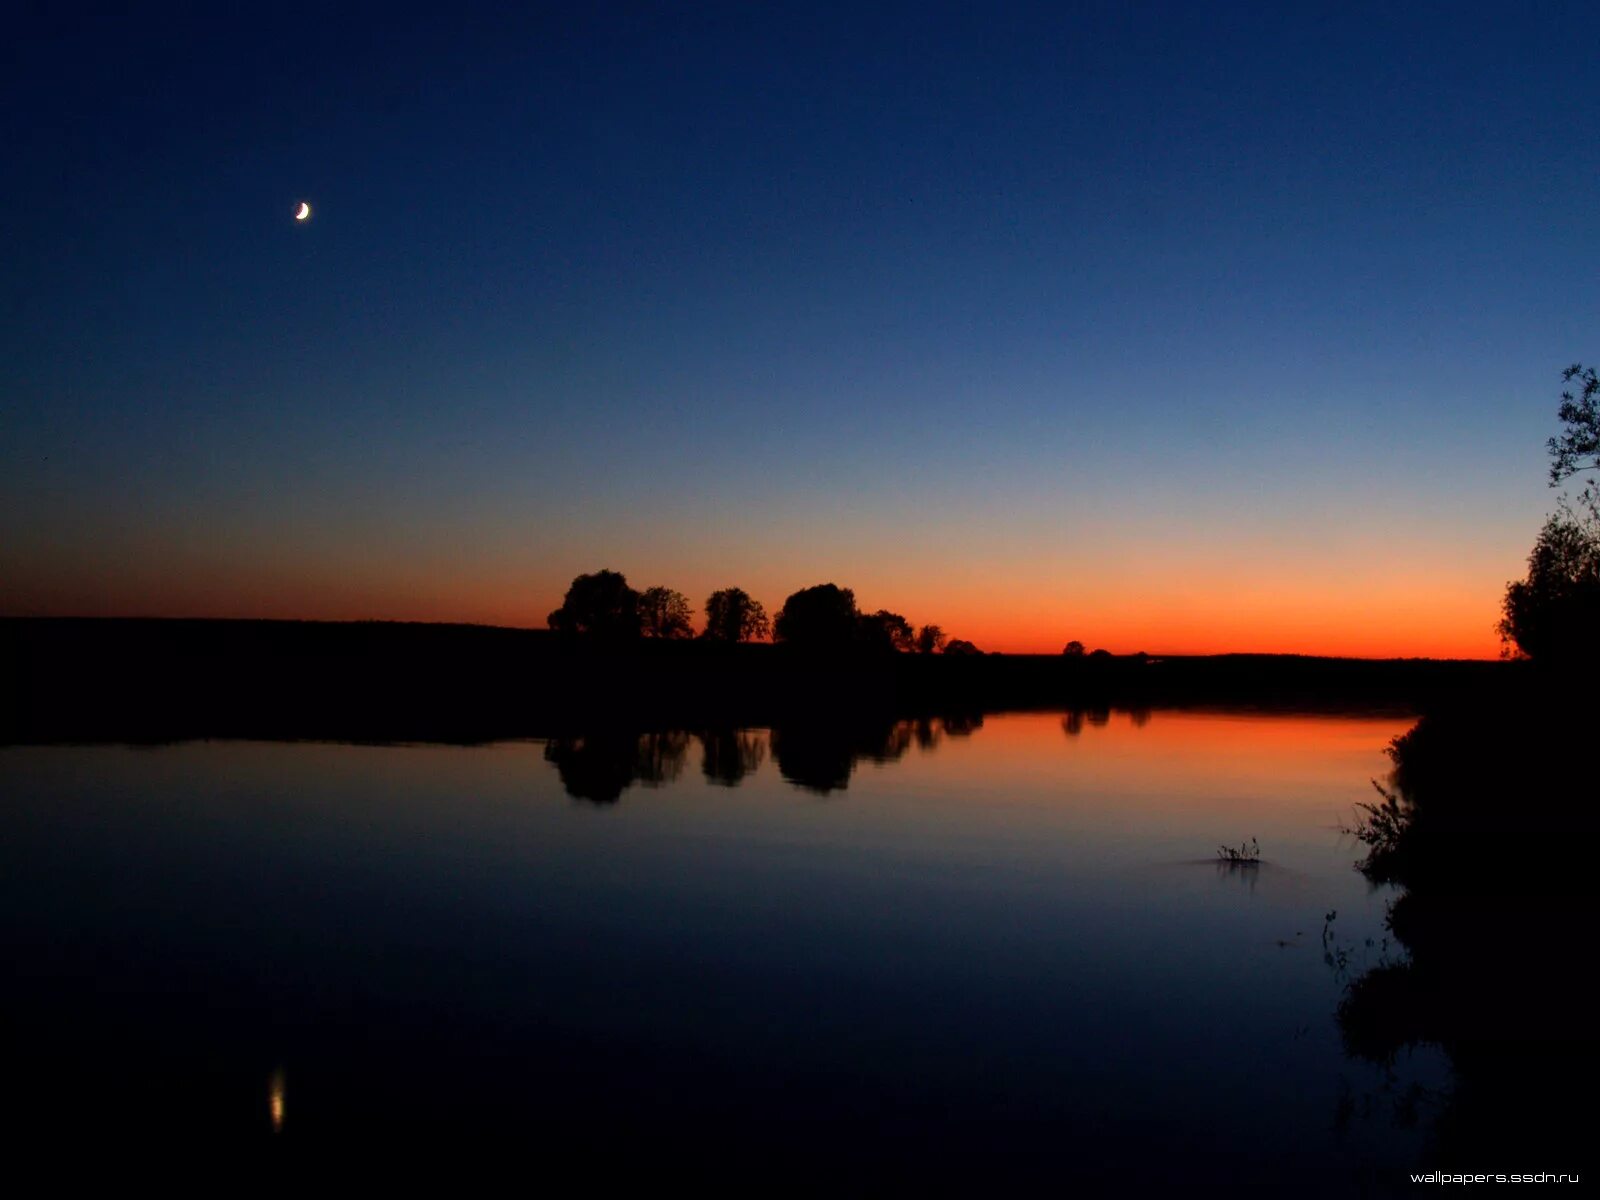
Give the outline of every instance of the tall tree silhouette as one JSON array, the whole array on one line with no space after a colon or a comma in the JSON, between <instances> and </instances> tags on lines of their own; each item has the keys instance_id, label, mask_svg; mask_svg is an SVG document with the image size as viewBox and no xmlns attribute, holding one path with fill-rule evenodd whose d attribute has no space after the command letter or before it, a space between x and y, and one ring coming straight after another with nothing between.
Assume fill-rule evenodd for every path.
<instances>
[{"instance_id":1,"label":"tall tree silhouette","mask_svg":"<svg viewBox=\"0 0 1600 1200\"><path fill-rule=\"evenodd\" d=\"M678 639L692 637L690 604L686 597L678 592L663 586L647 588L640 596L638 602L641 630L645 636L664 639Z\"/></svg>"},{"instance_id":2,"label":"tall tree silhouette","mask_svg":"<svg viewBox=\"0 0 1600 1200\"><path fill-rule=\"evenodd\" d=\"M916 650L923 654L933 654L943 649L947 640L947 636L942 628L936 624L925 624L918 631L916 637Z\"/></svg>"},{"instance_id":3,"label":"tall tree silhouette","mask_svg":"<svg viewBox=\"0 0 1600 1200\"><path fill-rule=\"evenodd\" d=\"M564 597L563 605L549 614L547 621L550 628L559 632L585 634L614 639L637 638L640 634L639 594L629 587L623 574L603 568L598 572L576 576Z\"/></svg>"},{"instance_id":4,"label":"tall tree silhouette","mask_svg":"<svg viewBox=\"0 0 1600 1200\"><path fill-rule=\"evenodd\" d=\"M705 607L707 622L703 637L714 641L733 642L749 641L767 636L770 630L770 623L763 605L752 598L741 588L734 587L717 590L706 600Z\"/></svg>"},{"instance_id":5,"label":"tall tree silhouette","mask_svg":"<svg viewBox=\"0 0 1600 1200\"><path fill-rule=\"evenodd\" d=\"M1600 519L1593 515L1578 516L1565 507L1547 520L1528 559L1527 578L1507 584L1498 631L1503 641L1539 661L1576 660L1591 661L1600 656Z\"/></svg>"},{"instance_id":6,"label":"tall tree silhouette","mask_svg":"<svg viewBox=\"0 0 1600 1200\"><path fill-rule=\"evenodd\" d=\"M1547 448L1551 458L1550 485L1557 486L1576 473L1600 469L1600 377L1595 368L1575 364L1563 371L1563 381L1569 384L1576 382L1576 390L1563 391L1558 416L1565 427L1560 435L1549 439ZM1591 478L1580 496L1594 515L1600 519L1600 483Z\"/></svg>"},{"instance_id":7,"label":"tall tree silhouette","mask_svg":"<svg viewBox=\"0 0 1600 1200\"><path fill-rule=\"evenodd\" d=\"M1541 529L1529 558L1527 578L1507 584L1497 630L1506 646L1543 663L1600 660L1600 482L1592 477L1578 496L1584 510L1575 512L1565 497ZM1555 488L1577 473L1600 469L1600 373L1576 363L1563 372L1563 381L1577 386L1563 392L1558 416L1565 428L1546 443L1551 460L1549 482Z\"/></svg>"}]
</instances>

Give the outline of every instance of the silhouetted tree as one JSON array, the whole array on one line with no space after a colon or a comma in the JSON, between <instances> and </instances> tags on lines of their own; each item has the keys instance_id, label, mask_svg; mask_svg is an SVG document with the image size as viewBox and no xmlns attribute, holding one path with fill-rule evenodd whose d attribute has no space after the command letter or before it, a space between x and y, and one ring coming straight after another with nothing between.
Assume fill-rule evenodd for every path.
<instances>
[{"instance_id":1,"label":"silhouetted tree","mask_svg":"<svg viewBox=\"0 0 1600 1200\"><path fill-rule=\"evenodd\" d=\"M550 628L561 632L588 634L613 638L634 638L640 635L639 594L628 586L624 574L607 569L595 573L576 576L566 594L562 606L549 614L547 621Z\"/></svg>"},{"instance_id":2,"label":"silhouetted tree","mask_svg":"<svg viewBox=\"0 0 1600 1200\"><path fill-rule=\"evenodd\" d=\"M692 636L690 604L684 595L663 586L647 588L639 597L638 606L641 630L645 636L664 639L680 639Z\"/></svg>"},{"instance_id":3,"label":"silhouetted tree","mask_svg":"<svg viewBox=\"0 0 1600 1200\"><path fill-rule=\"evenodd\" d=\"M1111 652L1102 648L1098 648L1088 654L1088 658L1092 660L1103 661L1112 658Z\"/></svg>"},{"instance_id":4,"label":"silhouetted tree","mask_svg":"<svg viewBox=\"0 0 1600 1200\"><path fill-rule=\"evenodd\" d=\"M749 596L743 589L735 587L717 590L704 602L707 622L703 636L712 640L728 642L743 642L765 637L770 632L770 623L763 605Z\"/></svg>"},{"instance_id":5,"label":"silhouetted tree","mask_svg":"<svg viewBox=\"0 0 1600 1200\"><path fill-rule=\"evenodd\" d=\"M1575 473L1600 469L1600 378L1595 369L1576 364L1563 371L1563 381L1570 384L1577 380L1578 391L1564 391L1558 415L1565 427L1560 436L1549 439L1547 448L1551 457L1550 484L1556 487ZM1591 480L1580 495L1592 513L1600 520L1600 499L1595 481Z\"/></svg>"},{"instance_id":6,"label":"silhouetted tree","mask_svg":"<svg viewBox=\"0 0 1600 1200\"><path fill-rule=\"evenodd\" d=\"M853 590L829 583L800 590L788 596L773 625L775 639L798 648L837 652L850 648L857 639L858 617Z\"/></svg>"},{"instance_id":7,"label":"silhouetted tree","mask_svg":"<svg viewBox=\"0 0 1600 1200\"><path fill-rule=\"evenodd\" d=\"M1600 517L1578 517L1565 507L1547 520L1528 559L1528 578L1508 584L1503 603L1503 614L1497 628L1502 641L1536 660L1591 660L1600 656Z\"/></svg>"},{"instance_id":8,"label":"silhouetted tree","mask_svg":"<svg viewBox=\"0 0 1600 1200\"><path fill-rule=\"evenodd\" d=\"M1076 640L1070 640L1063 649L1063 655L1067 657L1080 658L1085 655L1085 648L1083 642Z\"/></svg>"},{"instance_id":9,"label":"silhouetted tree","mask_svg":"<svg viewBox=\"0 0 1600 1200\"><path fill-rule=\"evenodd\" d=\"M944 648L944 654L948 656L975 656L983 653L970 641L963 639L951 639Z\"/></svg>"},{"instance_id":10,"label":"silhouetted tree","mask_svg":"<svg viewBox=\"0 0 1600 1200\"><path fill-rule=\"evenodd\" d=\"M925 624L918 631L916 637L916 649L919 653L926 654L936 653L943 649L947 640L947 636L941 627L935 624Z\"/></svg>"},{"instance_id":11,"label":"silhouetted tree","mask_svg":"<svg viewBox=\"0 0 1600 1200\"><path fill-rule=\"evenodd\" d=\"M871 651L889 651L894 652L909 651L913 648L915 637L913 628L907 619L899 614L881 609L874 613L859 616L858 630L862 646Z\"/></svg>"}]
</instances>

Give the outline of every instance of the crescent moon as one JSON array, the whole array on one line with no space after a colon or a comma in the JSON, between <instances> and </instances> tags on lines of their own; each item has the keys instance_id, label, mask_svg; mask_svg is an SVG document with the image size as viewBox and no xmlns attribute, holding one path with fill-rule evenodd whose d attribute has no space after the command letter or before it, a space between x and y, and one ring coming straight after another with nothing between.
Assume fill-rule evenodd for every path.
<instances>
[{"instance_id":1,"label":"crescent moon","mask_svg":"<svg viewBox=\"0 0 1600 1200\"><path fill-rule=\"evenodd\" d=\"M301 202L298 210L295 215L295 219L302 222L308 219L311 212L311 208L309 204L305 202Z\"/></svg>"}]
</instances>

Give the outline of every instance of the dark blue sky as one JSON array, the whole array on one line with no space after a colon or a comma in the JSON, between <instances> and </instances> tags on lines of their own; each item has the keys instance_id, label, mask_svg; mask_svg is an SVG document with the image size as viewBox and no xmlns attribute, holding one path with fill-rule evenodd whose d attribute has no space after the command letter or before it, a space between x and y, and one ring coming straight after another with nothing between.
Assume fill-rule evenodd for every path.
<instances>
[{"instance_id":1,"label":"dark blue sky","mask_svg":"<svg viewBox=\"0 0 1600 1200\"><path fill-rule=\"evenodd\" d=\"M561 8L516 17L456 4L422 16L390 6L88 16L40 7L14 25L3 52L3 200L9 233L0 302L0 606L10 611L419 616L538 624L574 573L606 564L692 594L740 581L767 600L823 579L1003 648L1052 648L1071 635L1113 647L1401 650L1492 652L1495 607L1553 499L1542 486L1561 367L1598 349L1600 101L1585 55L1600 35L1600 10L1586 4L921 6Z\"/></svg>"}]
</instances>

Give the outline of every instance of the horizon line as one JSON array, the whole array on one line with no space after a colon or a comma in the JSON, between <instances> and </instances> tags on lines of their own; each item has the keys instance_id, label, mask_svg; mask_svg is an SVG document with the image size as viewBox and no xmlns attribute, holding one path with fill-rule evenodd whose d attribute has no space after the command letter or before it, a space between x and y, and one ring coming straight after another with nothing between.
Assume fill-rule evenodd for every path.
<instances>
[{"instance_id":1,"label":"horizon line","mask_svg":"<svg viewBox=\"0 0 1600 1200\"><path fill-rule=\"evenodd\" d=\"M584 634L563 634L544 625L512 625L470 620L425 620L409 618L357 617L209 616L149 614L0 613L0 621L116 621L249 623L418 626L479 629L585 638ZM1512 663L1519 660L1502 655L1487 657L1458 655L1398 654L1381 655L1328 653L1300 650L1223 650L1201 651L1184 650L1150 651L1142 648L1131 651L1105 650L1115 658L1130 658L1144 653L1152 660L1238 657L1305 658L1377 663L1410 662ZM1057 658L1065 656L1061 650L986 650L979 648L985 656ZM694 642L700 640L699 633L686 639L640 638L641 642L666 641ZM783 644L772 638L750 640L739 644L777 646ZM1105 649L1083 642L1087 650Z\"/></svg>"}]
</instances>

